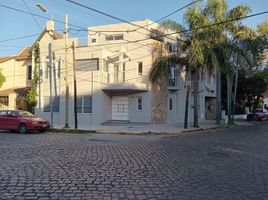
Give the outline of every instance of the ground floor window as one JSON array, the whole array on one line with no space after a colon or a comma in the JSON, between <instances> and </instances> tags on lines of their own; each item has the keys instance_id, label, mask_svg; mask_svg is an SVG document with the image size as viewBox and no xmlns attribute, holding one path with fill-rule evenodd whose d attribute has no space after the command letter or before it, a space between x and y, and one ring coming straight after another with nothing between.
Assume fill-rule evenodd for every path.
<instances>
[{"instance_id":1,"label":"ground floor window","mask_svg":"<svg viewBox=\"0 0 268 200\"><path fill-rule=\"evenodd\" d=\"M7 109L9 105L9 97L7 96L0 96L0 109Z\"/></svg>"},{"instance_id":2,"label":"ground floor window","mask_svg":"<svg viewBox=\"0 0 268 200\"><path fill-rule=\"evenodd\" d=\"M138 97L137 100L137 110L140 111L142 110L142 97Z\"/></svg>"},{"instance_id":3,"label":"ground floor window","mask_svg":"<svg viewBox=\"0 0 268 200\"><path fill-rule=\"evenodd\" d=\"M173 109L173 99L171 97L169 100L169 110L172 111Z\"/></svg>"},{"instance_id":4,"label":"ground floor window","mask_svg":"<svg viewBox=\"0 0 268 200\"><path fill-rule=\"evenodd\" d=\"M51 99L53 106L53 112L59 112L60 102L60 97L58 96L54 96L56 97L51 97L53 99ZM44 112L50 112L50 98L49 96L45 97L44 98Z\"/></svg>"},{"instance_id":5,"label":"ground floor window","mask_svg":"<svg viewBox=\"0 0 268 200\"><path fill-rule=\"evenodd\" d=\"M92 96L78 96L77 101L77 113L92 113Z\"/></svg>"}]
</instances>

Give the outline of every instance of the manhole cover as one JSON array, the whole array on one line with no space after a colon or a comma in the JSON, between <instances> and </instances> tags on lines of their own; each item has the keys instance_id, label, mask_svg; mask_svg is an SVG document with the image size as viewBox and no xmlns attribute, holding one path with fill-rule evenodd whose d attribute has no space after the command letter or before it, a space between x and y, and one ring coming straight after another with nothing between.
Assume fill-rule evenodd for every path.
<instances>
[{"instance_id":1,"label":"manhole cover","mask_svg":"<svg viewBox=\"0 0 268 200\"><path fill-rule=\"evenodd\" d=\"M225 157L230 156L226 153L222 152L209 152L208 154L209 156L218 158L219 157Z\"/></svg>"}]
</instances>

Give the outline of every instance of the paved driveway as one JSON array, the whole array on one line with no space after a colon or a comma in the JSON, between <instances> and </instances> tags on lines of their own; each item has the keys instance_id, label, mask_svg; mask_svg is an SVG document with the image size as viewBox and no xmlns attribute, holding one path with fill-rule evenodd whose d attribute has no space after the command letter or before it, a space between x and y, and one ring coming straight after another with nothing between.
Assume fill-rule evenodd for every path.
<instances>
[{"instance_id":1,"label":"paved driveway","mask_svg":"<svg viewBox=\"0 0 268 200\"><path fill-rule=\"evenodd\" d=\"M55 134L47 133L22 135L11 133L0 133L0 199L116 199L206 199L244 199L268 199L268 123L251 127L244 127L214 131L189 133L179 135L174 137L148 136L97 135Z\"/></svg>"}]
</instances>

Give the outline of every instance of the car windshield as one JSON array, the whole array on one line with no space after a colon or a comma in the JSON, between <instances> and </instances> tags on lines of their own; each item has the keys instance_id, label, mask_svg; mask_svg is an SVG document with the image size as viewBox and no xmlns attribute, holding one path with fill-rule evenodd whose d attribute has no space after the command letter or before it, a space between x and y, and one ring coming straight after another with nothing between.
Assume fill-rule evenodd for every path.
<instances>
[{"instance_id":1,"label":"car windshield","mask_svg":"<svg viewBox=\"0 0 268 200\"><path fill-rule=\"evenodd\" d=\"M36 117L34 115L29 112L25 111L19 111L18 114L23 117Z\"/></svg>"}]
</instances>

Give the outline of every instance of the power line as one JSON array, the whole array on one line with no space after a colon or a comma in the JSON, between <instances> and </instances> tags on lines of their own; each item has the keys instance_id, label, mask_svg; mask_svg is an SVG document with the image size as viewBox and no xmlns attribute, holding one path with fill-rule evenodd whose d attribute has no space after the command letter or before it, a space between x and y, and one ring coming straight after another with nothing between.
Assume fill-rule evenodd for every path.
<instances>
[{"instance_id":1,"label":"power line","mask_svg":"<svg viewBox=\"0 0 268 200\"><path fill-rule=\"evenodd\" d=\"M198 1L194 1L190 3L189 3L186 5L166 15L160 18L152 23L148 24L148 26L155 24L167 18L180 11L190 6L199 2L204 1L202 0L196 0ZM140 29L141 28L138 28L133 31L136 31Z\"/></svg>"},{"instance_id":2,"label":"power line","mask_svg":"<svg viewBox=\"0 0 268 200\"><path fill-rule=\"evenodd\" d=\"M145 28L143 27L138 25L123 19L112 15L96 9L85 5L72 0L65 0L68 2L79 6L87 9L97 13L101 14L110 18L112 18L119 21L129 24L133 26L135 26L141 28Z\"/></svg>"},{"instance_id":3,"label":"power line","mask_svg":"<svg viewBox=\"0 0 268 200\"><path fill-rule=\"evenodd\" d=\"M0 4L0 8L1 7L12 10L26 14L27 14L38 17L45 19L51 20L49 19L51 18L46 17L36 14L32 13L22 10L8 6ZM69 25L75 27L84 29L85 28L75 25L69 23ZM53 21L63 24L65 24L65 22L58 20L53 19L55 20ZM130 41L125 39L123 39L128 42ZM108 35L101 33L102 34L106 36Z\"/></svg>"},{"instance_id":4,"label":"power line","mask_svg":"<svg viewBox=\"0 0 268 200\"><path fill-rule=\"evenodd\" d=\"M49 17L43 16L33 13L32 14L29 12L15 8L1 4L0 3L0 7L6 8L7 9L16 11L22 13L31 15L41 18L48 20L51 20ZM63 21L53 19L55 20L53 21L63 24L65 24L65 22ZM69 23L69 25L77 28L84 28L76 25L75 25Z\"/></svg>"},{"instance_id":5,"label":"power line","mask_svg":"<svg viewBox=\"0 0 268 200\"><path fill-rule=\"evenodd\" d=\"M30 9L25 1L26 0L22 0L25 6L33 18L35 22L36 23L40 30L42 30L41 26L40 25L33 14L32 13Z\"/></svg>"},{"instance_id":6,"label":"power line","mask_svg":"<svg viewBox=\"0 0 268 200\"><path fill-rule=\"evenodd\" d=\"M182 33L190 32L195 31L201 29L208 28L214 26L216 26L224 24L235 21L243 20L249 18L261 15L268 14L268 11L265 11L261 12L249 15L242 17L240 17L224 21L217 22L212 24L198 27L190 29L179 31L174 32L161 35L160 35L161 37L166 36Z\"/></svg>"},{"instance_id":7,"label":"power line","mask_svg":"<svg viewBox=\"0 0 268 200\"><path fill-rule=\"evenodd\" d=\"M96 9L80 3L76 2L72 0L66 0L66 1L84 8L100 14L125 23L129 24L133 26L138 27L137 29L125 31L128 32L134 32L140 29L143 29L149 32L151 32L151 30L145 27L154 24L176 13L182 10L187 7L203 0L198 0L190 3L168 14L163 17L162 17L156 21L150 24L145 26L141 26L139 25L126 20L102 11ZM93 29L92 31L94 31ZM140 31L139 33L141 33ZM144 34L143 32L142 34Z\"/></svg>"},{"instance_id":8,"label":"power line","mask_svg":"<svg viewBox=\"0 0 268 200\"><path fill-rule=\"evenodd\" d=\"M19 37L11 38L3 40L0 40L0 44L2 42L5 42L10 41L23 39L33 37L41 34L39 33L35 34L29 35Z\"/></svg>"}]
</instances>

